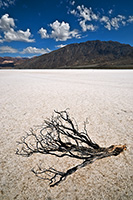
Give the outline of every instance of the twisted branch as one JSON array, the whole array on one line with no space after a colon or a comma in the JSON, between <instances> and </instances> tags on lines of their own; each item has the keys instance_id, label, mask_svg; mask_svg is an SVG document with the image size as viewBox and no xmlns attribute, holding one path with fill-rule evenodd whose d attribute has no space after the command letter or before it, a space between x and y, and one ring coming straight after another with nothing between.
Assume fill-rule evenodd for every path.
<instances>
[{"instance_id":1,"label":"twisted branch","mask_svg":"<svg viewBox=\"0 0 133 200\"><path fill-rule=\"evenodd\" d=\"M57 185L61 182L66 179L67 176L72 174L80 168L84 167L89 164L93 163L95 160L100 159L111 156L115 156L119 155L122 151L126 149L126 145L113 145L107 148L101 147L97 144L91 140L87 132L86 123L84 125L84 131L80 132L78 126L74 120L71 120L67 111L63 111L59 112L54 110L54 115L49 119L45 120L43 125L36 130L30 129L30 132L26 136L22 137L20 142L18 142L20 148L17 149L16 154L19 155L28 157L35 153L48 154L53 155L57 157L65 157L65 156L82 160L81 164L69 169L65 172L60 172L52 168L47 169L43 169L39 166L37 170L32 169L32 172L37 176L44 179L44 180L48 180L51 187Z\"/></svg>"}]
</instances>

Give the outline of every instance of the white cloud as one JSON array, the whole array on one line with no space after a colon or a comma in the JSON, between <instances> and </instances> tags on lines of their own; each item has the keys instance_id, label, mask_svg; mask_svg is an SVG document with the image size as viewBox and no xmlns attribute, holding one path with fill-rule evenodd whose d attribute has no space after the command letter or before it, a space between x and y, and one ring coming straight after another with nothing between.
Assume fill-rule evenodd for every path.
<instances>
[{"instance_id":1,"label":"white cloud","mask_svg":"<svg viewBox=\"0 0 133 200\"><path fill-rule=\"evenodd\" d=\"M67 41L65 40L69 39L76 37L74 38L80 38L80 35L79 35L77 30L70 31L70 27L69 23L65 23L64 21L62 22L60 22L57 20L51 24L50 23L50 28L51 26L52 30L50 34L47 34L47 30L42 28L39 30L39 34L40 33L42 38L53 38L57 41Z\"/></svg>"},{"instance_id":2,"label":"white cloud","mask_svg":"<svg viewBox=\"0 0 133 200\"><path fill-rule=\"evenodd\" d=\"M98 20L99 16L98 18L98 15L97 15L93 12L91 6L90 8L84 7L84 5L80 6L77 7L77 8L79 12L79 16L85 20L86 21Z\"/></svg>"},{"instance_id":3,"label":"white cloud","mask_svg":"<svg viewBox=\"0 0 133 200\"><path fill-rule=\"evenodd\" d=\"M113 29L118 30L119 29L121 25L126 25L126 19L125 21L126 17L122 15L117 15L117 16L110 19L108 18L110 17L104 16L100 19L100 23L101 22L105 24L104 27L109 30L109 31Z\"/></svg>"},{"instance_id":4,"label":"white cloud","mask_svg":"<svg viewBox=\"0 0 133 200\"><path fill-rule=\"evenodd\" d=\"M47 47L47 49L40 48L42 49L34 47L33 47L28 47L24 49L23 50L23 51L19 53L24 54L38 54L36 55L41 54L45 54L50 52L50 51Z\"/></svg>"},{"instance_id":5,"label":"white cloud","mask_svg":"<svg viewBox=\"0 0 133 200\"><path fill-rule=\"evenodd\" d=\"M34 39L30 39L31 36L30 29L28 29L25 31L20 30L16 31L15 30L15 24L14 19L9 17L9 14L6 14L2 16L0 20L0 30L3 34L3 38L0 40L1 42L8 41L6 42L17 41L29 42L33 42L35 41Z\"/></svg>"},{"instance_id":6,"label":"white cloud","mask_svg":"<svg viewBox=\"0 0 133 200\"><path fill-rule=\"evenodd\" d=\"M127 23L123 20L125 20L125 16L119 15L118 16L111 19L111 24L113 28L114 26L114 29L118 30L121 24L125 25Z\"/></svg>"},{"instance_id":7,"label":"white cloud","mask_svg":"<svg viewBox=\"0 0 133 200\"><path fill-rule=\"evenodd\" d=\"M50 51L47 47L46 49L33 47L28 47L24 49L22 50L24 51L19 51L16 49L9 46L1 46L0 48L0 52L1 54L6 53L10 53L14 54L12 53L27 54L32 54L37 55L49 53L51 50Z\"/></svg>"},{"instance_id":8,"label":"white cloud","mask_svg":"<svg viewBox=\"0 0 133 200\"><path fill-rule=\"evenodd\" d=\"M14 19L13 18L9 18L9 16L10 15L6 14L2 16L0 20L0 30L4 31L8 31L12 28L15 27Z\"/></svg>"},{"instance_id":9,"label":"white cloud","mask_svg":"<svg viewBox=\"0 0 133 200\"><path fill-rule=\"evenodd\" d=\"M66 45L61 44L56 46L58 48L62 48L66 46Z\"/></svg>"},{"instance_id":10,"label":"white cloud","mask_svg":"<svg viewBox=\"0 0 133 200\"><path fill-rule=\"evenodd\" d=\"M127 22L132 23L133 21L133 16L129 16L129 20L128 18Z\"/></svg>"},{"instance_id":11,"label":"white cloud","mask_svg":"<svg viewBox=\"0 0 133 200\"><path fill-rule=\"evenodd\" d=\"M0 49L0 53L17 53L18 51L18 50L9 46L1 46Z\"/></svg>"},{"instance_id":12,"label":"white cloud","mask_svg":"<svg viewBox=\"0 0 133 200\"><path fill-rule=\"evenodd\" d=\"M109 30L111 30L111 23L109 17L105 16L104 16L100 19L100 23L101 22L105 23L104 27Z\"/></svg>"},{"instance_id":13,"label":"white cloud","mask_svg":"<svg viewBox=\"0 0 133 200\"><path fill-rule=\"evenodd\" d=\"M124 16L119 14L119 15L112 17L111 16L113 12L113 11L111 8L108 12L108 15L106 16L99 12L100 13L95 13L90 6L90 8L88 8L83 5L79 6L75 9L68 12L77 17L78 17L79 24L81 27L83 32L88 31L94 31L100 26L98 25L103 25L104 27L110 31L113 29L117 30L122 26L124 26L128 24L133 22L133 16L129 16L128 19ZM104 9L103 12L104 14Z\"/></svg>"},{"instance_id":14,"label":"white cloud","mask_svg":"<svg viewBox=\"0 0 133 200\"><path fill-rule=\"evenodd\" d=\"M75 3L75 1L70 1L69 3L72 5L76 4Z\"/></svg>"},{"instance_id":15,"label":"white cloud","mask_svg":"<svg viewBox=\"0 0 133 200\"><path fill-rule=\"evenodd\" d=\"M51 33L51 38L53 38L57 41L67 41L65 40L70 39L74 37L78 38L79 37L78 32L77 30L70 31L70 26L69 24L64 22L64 21L60 23L57 19L54 23L53 21L53 24L50 24L50 27L53 29Z\"/></svg>"},{"instance_id":16,"label":"white cloud","mask_svg":"<svg viewBox=\"0 0 133 200\"><path fill-rule=\"evenodd\" d=\"M30 35L31 37L30 29L28 29L25 31L20 30L18 31L14 31L14 29L10 29L10 31L5 32L4 35L4 41L10 42L13 41L17 41L30 42L34 42L34 39L29 39Z\"/></svg>"},{"instance_id":17,"label":"white cloud","mask_svg":"<svg viewBox=\"0 0 133 200\"><path fill-rule=\"evenodd\" d=\"M41 36L42 39L47 38L49 38L49 35L47 34L47 30L43 28L41 28L38 32Z\"/></svg>"},{"instance_id":18,"label":"white cloud","mask_svg":"<svg viewBox=\"0 0 133 200\"><path fill-rule=\"evenodd\" d=\"M114 26L114 29L118 30L119 26L119 18L115 17L111 19L111 24L113 28Z\"/></svg>"},{"instance_id":19,"label":"white cloud","mask_svg":"<svg viewBox=\"0 0 133 200\"><path fill-rule=\"evenodd\" d=\"M94 31L98 28L97 27L93 25L91 21L98 21L99 17L98 15L93 12L91 7L89 8L88 8L83 5L81 6L77 6L77 10L74 10L70 11L70 13L78 17L79 17L79 23L82 28L82 29L84 32L88 30L93 31ZM91 22L89 25L88 22Z\"/></svg>"},{"instance_id":20,"label":"white cloud","mask_svg":"<svg viewBox=\"0 0 133 200\"><path fill-rule=\"evenodd\" d=\"M83 20L81 22L80 20L80 25L82 28L82 29L84 32L88 30L93 31L94 31L98 28L92 24L88 24L90 25L86 24L86 22L87 21Z\"/></svg>"},{"instance_id":21,"label":"white cloud","mask_svg":"<svg viewBox=\"0 0 133 200\"><path fill-rule=\"evenodd\" d=\"M76 16L78 15L77 11L76 10L72 10L68 12L70 12L70 13Z\"/></svg>"},{"instance_id":22,"label":"white cloud","mask_svg":"<svg viewBox=\"0 0 133 200\"><path fill-rule=\"evenodd\" d=\"M0 8L10 7L8 6L13 5L14 5L16 0L0 0Z\"/></svg>"},{"instance_id":23,"label":"white cloud","mask_svg":"<svg viewBox=\"0 0 133 200\"><path fill-rule=\"evenodd\" d=\"M113 10L111 9L107 12L111 15L113 12Z\"/></svg>"}]
</instances>

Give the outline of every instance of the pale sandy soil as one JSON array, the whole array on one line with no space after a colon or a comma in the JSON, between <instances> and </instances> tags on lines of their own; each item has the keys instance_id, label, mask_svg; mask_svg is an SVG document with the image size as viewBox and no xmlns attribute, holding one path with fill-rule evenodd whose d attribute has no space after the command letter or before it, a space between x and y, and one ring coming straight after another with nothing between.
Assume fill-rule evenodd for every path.
<instances>
[{"instance_id":1,"label":"pale sandy soil","mask_svg":"<svg viewBox=\"0 0 133 200\"><path fill-rule=\"evenodd\" d=\"M5 200L11 200L15 199L20 200L128 200L133 199L133 162L132 160L133 150L133 71L117 70L106 71L100 70L47 70L43 71L35 70L25 70L20 71L14 70L0 70L0 199ZM63 110L70 107L69 114L75 118L81 129L84 121L88 118L89 122L88 128L88 132L91 138L101 146L108 146L114 144L126 144L128 150L116 157L112 157L99 160L88 166L79 170L68 178L57 187L50 188L47 181L40 180L30 171L32 167L35 167L38 163L43 162L46 168L50 166L54 167L59 170L63 171L73 166L76 161L67 158L63 159L58 159L53 157L42 155L34 155L28 158L17 156L15 153L17 146L16 142L34 125L40 125L46 117L51 117L53 110Z\"/></svg>"}]
</instances>

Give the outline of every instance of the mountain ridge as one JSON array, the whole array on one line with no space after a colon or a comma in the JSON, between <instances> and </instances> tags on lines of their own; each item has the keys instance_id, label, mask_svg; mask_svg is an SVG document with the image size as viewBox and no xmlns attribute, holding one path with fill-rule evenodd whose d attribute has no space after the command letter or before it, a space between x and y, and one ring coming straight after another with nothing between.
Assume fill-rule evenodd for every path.
<instances>
[{"instance_id":1,"label":"mountain ridge","mask_svg":"<svg viewBox=\"0 0 133 200\"><path fill-rule=\"evenodd\" d=\"M1 69L6 68L13 68L17 65L21 64L26 60L29 58L14 57L10 57L6 56L7 57L0 57L0 68L3 68Z\"/></svg>"},{"instance_id":2,"label":"mountain ridge","mask_svg":"<svg viewBox=\"0 0 133 200\"><path fill-rule=\"evenodd\" d=\"M76 43L70 44L57 50L55 50L47 54L46 54L27 60L21 64L20 64L16 66L17 68L26 69L45 69L72 68L78 68L84 66L88 68L89 68L90 65L92 68L106 68L106 66L110 67L131 65L129 66L133 69L133 47L132 47L128 44L122 44L118 42L94 40L95 41L89 41L80 43Z\"/></svg>"}]
</instances>

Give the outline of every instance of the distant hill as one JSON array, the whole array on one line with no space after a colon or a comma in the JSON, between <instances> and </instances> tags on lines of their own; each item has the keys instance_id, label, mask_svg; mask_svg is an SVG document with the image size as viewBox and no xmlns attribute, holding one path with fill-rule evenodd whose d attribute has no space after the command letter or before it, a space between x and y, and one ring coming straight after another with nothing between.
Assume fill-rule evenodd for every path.
<instances>
[{"instance_id":1,"label":"distant hill","mask_svg":"<svg viewBox=\"0 0 133 200\"><path fill-rule=\"evenodd\" d=\"M18 67L16 68L33 69L44 69L71 68L133 68L133 47L127 44L122 44L118 42L108 41L101 41L97 40L95 41L88 41L83 43L79 43L71 44L59 49L49 53L27 60L21 64L16 66Z\"/></svg>"},{"instance_id":2,"label":"distant hill","mask_svg":"<svg viewBox=\"0 0 133 200\"><path fill-rule=\"evenodd\" d=\"M16 65L20 65L21 64L25 61L29 59L27 58L23 58L19 57L21 58L15 57L17 58L13 57L0 57L0 68L12 68L16 66Z\"/></svg>"}]
</instances>

